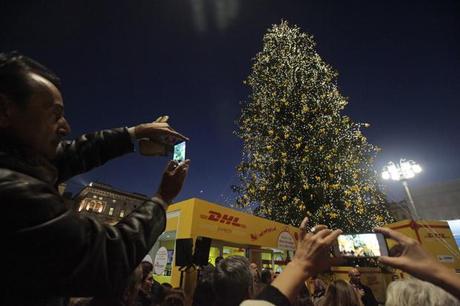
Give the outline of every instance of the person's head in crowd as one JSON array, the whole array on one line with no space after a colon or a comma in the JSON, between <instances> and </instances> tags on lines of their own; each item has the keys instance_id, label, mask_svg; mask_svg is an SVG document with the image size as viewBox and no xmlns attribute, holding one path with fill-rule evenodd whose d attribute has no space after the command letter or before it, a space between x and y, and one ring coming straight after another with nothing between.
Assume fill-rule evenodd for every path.
<instances>
[{"instance_id":1,"label":"person's head in crowd","mask_svg":"<svg viewBox=\"0 0 460 306\"><path fill-rule=\"evenodd\" d=\"M324 296L319 305L324 306L362 306L361 300L358 295L355 289L347 282L343 280L336 280L331 282L328 287Z\"/></svg>"},{"instance_id":2,"label":"person's head in crowd","mask_svg":"<svg viewBox=\"0 0 460 306\"><path fill-rule=\"evenodd\" d=\"M460 305L460 302L454 297L442 289L430 283L413 278L409 279L399 280L391 282L387 289L386 298L386 306L441 306L443 305L456 306Z\"/></svg>"},{"instance_id":3,"label":"person's head in crowd","mask_svg":"<svg viewBox=\"0 0 460 306\"><path fill-rule=\"evenodd\" d=\"M215 268L212 264L208 264L208 265L200 267L199 272L198 280L207 279L212 278L212 275Z\"/></svg>"},{"instance_id":4,"label":"person's head in crowd","mask_svg":"<svg viewBox=\"0 0 460 306\"><path fill-rule=\"evenodd\" d=\"M150 294L150 295L152 306L155 305L160 304L163 300L165 296L168 289L164 286L162 285L158 282L154 280L151 287Z\"/></svg>"},{"instance_id":5,"label":"person's head in crowd","mask_svg":"<svg viewBox=\"0 0 460 306\"><path fill-rule=\"evenodd\" d=\"M152 285L154 281L153 276L152 274L148 274L143 280L142 285L142 290L147 293L149 293L151 290Z\"/></svg>"},{"instance_id":6,"label":"person's head in crowd","mask_svg":"<svg viewBox=\"0 0 460 306\"><path fill-rule=\"evenodd\" d=\"M361 274L357 268L353 268L349 271L348 275L350 280L350 283L355 284L361 284Z\"/></svg>"},{"instance_id":7,"label":"person's head in crowd","mask_svg":"<svg viewBox=\"0 0 460 306\"><path fill-rule=\"evenodd\" d=\"M209 306L214 305L215 295L213 289L213 274L215 269L211 264L202 268L200 272L200 276L199 278L193 295L192 306Z\"/></svg>"},{"instance_id":8,"label":"person's head in crowd","mask_svg":"<svg viewBox=\"0 0 460 306\"><path fill-rule=\"evenodd\" d=\"M213 275L213 280L214 290L216 294L216 304L224 306L237 306L243 301L252 297L253 287L253 282L252 275L250 271L248 259L242 256L230 256L220 261L215 268Z\"/></svg>"},{"instance_id":9,"label":"person's head in crowd","mask_svg":"<svg viewBox=\"0 0 460 306\"><path fill-rule=\"evenodd\" d=\"M142 279L143 275L142 272L142 267L139 265L133 272L129 278L127 286L123 294L123 298L122 299L125 306L134 306L140 289L141 289L142 283Z\"/></svg>"},{"instance_id":10,"label":"person's head in crowd","mask_svg":"<svg viewBox=\"0 0 460 306\"><path fill-rule=\"evenodd\" d=\"M252 262L250 265L250 270L253 277L253 279L255 282L259 282L260 280L260 273L258 267L256 263Z\"/></svg>"},{"instance_id":11,"label":"person's head in crowd","mask_svg":"<svg viewBox=\"0 0 460 306\"><path fill-rule=\"evenodd\" d=\"M297 297L295 301L292 305L293 306L314 306L313 302L310 295L309 291L306 285L304 284L301 288Z\"/></svg>"},{"instance_id":12,"label":"person's head in crowd","mask_svg":"<svg viewBox=\"0 0 460 306\"><path fill-rule=\"evenodd\" d=\"M217 266L217 265L220 261L224 259L222 256L217 256L215 259L215 266Z\"/></svg>"},{"instance_id":13,"label":"person's head in crowd","mask_svg":"<svg viewBox=\"0 0 460 306\"><path fill-rule=\"evenodd\" d=\"M184 292L180 289L169 289L164 299L161 304L161 306L183 306L186 304Z\"/></svg>"},{"instance_id":14,"label":"person's head in crowd","mask_svg":"<svg viewBox=\"0 0 460 306\"><path fill-rule=\"evenodd\" d=\"M315 305L312 300L311 297L299 296L296 300L292 305L293 306L313 306Z\"/></svg>"},{"instance_id":15,"label":"person's head in crowd","mask_svg":"<svg viewBox=\"0 0 460 306\"><path fill-rule=\"evenodd\" d=\"M150 255L148 253L143 259L141 263L143 274L143 279L145 279L153 270L153 261Z\"/></svg>"},{"instance_id":16,"label":"person's head in crowd","mask_svg":"<svg viewBox=\"0 0 460 306\"><path fill-rule=\"evenodd\" d=\"M268 269L263 269L261 273L261 283L266 284L268 284L267 285L271 283L273 279L273 275L272 270Z\"/></svg>"},{"instance_id":17,"label":"person's head in crowd","mask_svg":"<svg viewBox=\"0 0 460 306\"><path fill-rule=\"evenodd\" d=\"M0 53L0 134L3 144L15 145L25 149L30 154L40 155L50 160L54 159L60 140L70 132L70 127L64 116L63 99L60 90L60 80L56 75L43 65L25 56L15 53Z\"/></svg>"},{"instance_id":18,"label":"person's head in crowd","mask_svg":"<svg viewBox=\"0 0 460 306\"><path fill-rule=\"evenodd\" d=\"M317 294L321 292L325 292L326 288L326 284L319 278L316 277L312 277L313 282L314 292Z\"/></svg>"}]
</instances>

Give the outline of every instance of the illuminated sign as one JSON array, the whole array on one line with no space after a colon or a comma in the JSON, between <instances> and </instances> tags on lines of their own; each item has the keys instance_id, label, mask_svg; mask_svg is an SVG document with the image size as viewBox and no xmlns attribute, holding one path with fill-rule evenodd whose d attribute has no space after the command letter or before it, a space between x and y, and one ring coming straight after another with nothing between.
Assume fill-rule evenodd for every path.
<instances>
[{"instance_id":1,"label":"illuminated sign","mask_svg":"<svg viewBox=\"0 0 460 306\"><path fill-rule=\"evenodd\" d=\"M168 260L168 252L166 248L164 247L160 247L156 254L153 266L154 266L154 273L157 275L161 275L164 273Z\"/></svg>"},{"instance_id":2,"label":"illuminated sign","mask_svg":"<svg viewBox=\"0 0 460 306\"><path fill-rule=\"evenodd\" d=\"M278 249L289 250L293 251L296 249L296 245L294 237L287 231L284 231L280 233L278 237Z\"/></svg>"}]
</instances>

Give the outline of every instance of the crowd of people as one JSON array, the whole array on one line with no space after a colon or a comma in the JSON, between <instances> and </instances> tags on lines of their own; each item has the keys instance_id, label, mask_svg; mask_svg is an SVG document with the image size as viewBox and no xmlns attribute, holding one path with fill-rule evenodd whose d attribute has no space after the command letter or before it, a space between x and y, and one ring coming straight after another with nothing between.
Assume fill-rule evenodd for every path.
<instances>
[{"instance_id":1,"label":"crowd of people","mask_svg":"<svg viewBox=\"0 0 460 306\"><path fill-rule=\"evenodd\" d=\"M295 254L282 273L275 277L271 271L258 269L257 265L240 256L219 258L215 266L204 267L192 297L187 297L181 289L158 283L153 279L151 258L145 256L165 228L167 208L181 190L190 165L190 160L168 163L154 196L122 219L114 226L101 223L94 219L76 214L72 207L68 206L57 190L57 185L76 175L86 172L115 158L134 151L135 142L146 139L155 144L157 154L163 154L169 151L172 145L188 138L172 129L165 116L154 122L85 134L73 141L62 140L70 131L70 126L65 118L59 78L47 68L28 57L15 53L0 53L0 199L5 217L0 229L4 238L4 250L1 254L1 270L5 285L0 288L0 305L36 305L49 306L78 305L138 305L142 306L171 305L221 306L252 305L376 305L372 291L360 282L359 271L352 269L349 282L337 279L326 286L317 276L331 267L336 259L330 256L330 247L341 233L340 229L332 230L323 225L307 228L308 220L304 220L300 227L301 233ZM393 282L388 288L386 305L457 305L460 297L460 280L457 275L426 253L418 242L390 229L377 227L376 230L397 243L391 258L383 255L379 259L381 263L406 272L416 277ZM313 279L315 291L310 293L305 284L308 279Z\"/></svg>"}]
</instances>

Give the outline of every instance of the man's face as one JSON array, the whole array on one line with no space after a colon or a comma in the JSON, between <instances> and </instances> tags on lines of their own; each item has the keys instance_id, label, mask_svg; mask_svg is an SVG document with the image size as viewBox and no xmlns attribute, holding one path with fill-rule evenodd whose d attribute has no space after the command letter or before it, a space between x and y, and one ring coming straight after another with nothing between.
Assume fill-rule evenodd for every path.
<instances>
[{"instance_id":1,"label":"man's face","mask_svg":"<svg viewBox=\"0 0 460 306\"><path fill-rule=\"evenodd\" d=\"M33 92L27 103L24 107L11 103L8 110L9 114L7 128L8 132L16 141L28 147L34 152L42 155L51 160L56 156L57 147L62 138L70 132L70 127L64 116L64 109L62 96L58 89L49 81L37 74L33 73L29 73L29 77L34 85Z\"/></svg>"},{"instance_id":2,"label":"man's face","mask_svg":"<svg viewBox=\"0 0 460 306\"><path fill-rule=\"evenodd\" d=\"M352 283L359 284L360 282L360 272L357 270L351 270L349 274L351 284Z\"/></svg>"},{"instance_id":3,"label":"man's face","mask_svg":"<svg viewBox=\"0 0 460 306\"><path fill-rule=\"evenodd\" d=\"M142 287L143 288L145 292L150 292L153 282L153 275L149 275L144 281Z\"/></svg>"}]
</instances>

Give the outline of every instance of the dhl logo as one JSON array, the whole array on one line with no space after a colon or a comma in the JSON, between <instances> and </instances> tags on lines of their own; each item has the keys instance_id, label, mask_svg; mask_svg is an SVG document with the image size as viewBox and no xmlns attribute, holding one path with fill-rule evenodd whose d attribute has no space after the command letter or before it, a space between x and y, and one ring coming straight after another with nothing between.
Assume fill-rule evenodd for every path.
<instances>
[{"instance_id":1,"label":"dhl logo","mask_svg":"<svg viewBox=\"0 0 460 306\"><path fill-rule=\"evenodd\" d=\"M212 221L230 225L243 228L246 228L246 225L239 223L239 217L237 217L230 215L226 214L222 214L222 213L210 210L208 215L201 215L201 219L206 219Z\"/></svg>"}]
</instances>

